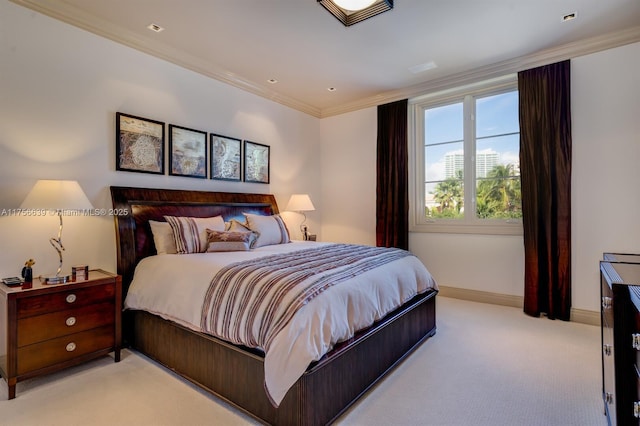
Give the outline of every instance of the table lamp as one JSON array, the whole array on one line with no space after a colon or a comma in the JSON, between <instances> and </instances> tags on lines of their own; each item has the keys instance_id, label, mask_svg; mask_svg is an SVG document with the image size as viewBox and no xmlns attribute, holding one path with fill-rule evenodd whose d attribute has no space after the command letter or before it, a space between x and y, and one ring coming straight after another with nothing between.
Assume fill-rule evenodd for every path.
<instances>
[{"instance_id":1,"label":"table lamp","mask_svg":"<svg viewBox=\"0 0 640 426\"><path fill-rule=\"evenodd\" d=\"M305 224L306 220L306 211L314 211L315 208L308 194L293 194L290 199L285 210L290 211L298 212L303 214L304 218L300 226L300 229L303 235L303 240L308 240L308 229Z\"/></svg>"},{"instance_id":2,"label":"table lamp","mask_svg":"<svg viewBox=\"0 0 640 426\"><path fill-rule=\"evenodd\" d=\"M24 210L31 209L46 210L48 214L58 213L59 219L59 228L57 238L50 238L50 243L58 253L59 257L59 265L57 271L54 275L42 276L41 280L49 284L53 284L64 283L70 281L70 276L62 273L63 258L61 252L65 250L61 239L63 228L62 213L71 212L77 212L81 210L88 210L94 208L77 181L65 180L38 180L25 199L19 207Z\"/></svg>"}]
</instances>

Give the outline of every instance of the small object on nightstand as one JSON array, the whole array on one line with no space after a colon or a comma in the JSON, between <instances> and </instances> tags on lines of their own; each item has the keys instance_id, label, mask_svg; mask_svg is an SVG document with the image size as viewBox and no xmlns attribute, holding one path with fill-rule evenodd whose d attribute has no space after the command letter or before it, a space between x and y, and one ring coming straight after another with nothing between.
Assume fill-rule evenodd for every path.
<instances>
[{"instance_id":1,"label":"small object on nightstand","mask_svg":"<svg viewBox=\"0 0 640 426\"><path fill-rule=\"evenodd\" d=\"M25 282L32 282L33 278L33 274L32 267L35 263L34 259L30 259L25 262L25 265L22 270L22 274L21 274Z\"/></svg>"},{"instance_id":2,"label":"small object on nightstand","mask_svg":"<svg viewBox=\"0 0 640 426\"><path fill-rule=\"evenodd\" d=\"M308 241L316 241L317 239L317 235L315 234L307 234Z\"/></svg>"},{"instance_id":3,"label":"small object on nightstand","mask_svg":"<svg viewBox=\"0 0 640 426\"><path fill-rule=\"evenodd\" d=\"M83 281L88 279L89 277L89 269L88 265L78 265L72 267L72 281Z\"/></svg>"},{"instance_id":4,"label":"small object on nightstand","mask_svg":"<svg viewBox=\"0 0 640 426\"><path fill-rule=\"evenodd\" d=\"M12 287L10 286L15 286L20 285L23 283L22 279L19 277L7 277L2 279L2 282L6 285Z\"/></svg>"}]
</instances>

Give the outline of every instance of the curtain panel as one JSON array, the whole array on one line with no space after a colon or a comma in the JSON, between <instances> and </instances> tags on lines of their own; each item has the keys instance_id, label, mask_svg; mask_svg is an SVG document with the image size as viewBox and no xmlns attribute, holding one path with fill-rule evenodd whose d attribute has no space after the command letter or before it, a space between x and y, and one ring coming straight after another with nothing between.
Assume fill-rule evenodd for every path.
<instances>
[{"instance_id":1,"label":"curtain panel","mask_svg":"<svg viewBox=\"0 0 640 426\"><path fill-rule=\"evenodd\" d=\"M377 111L377 173L376 196L376 245L382 247L394 247L408 250L408 211L409 207L408 190L408 99L378 106Z\"/></svg>"},{"instance_id":2,"label":"curtain panel","mask_svg":"<svg viewBox=\"0 0 640 426\"><path fill-rule=\"evenodd\" d=\"M572 148L570 94L570 61L561 62L524 71L518 73L520 136L520 160L525 259L524 312L535 317L545 312L550 319L570 320L571 303L571 170Z\"/></svg>"}]
</instances>

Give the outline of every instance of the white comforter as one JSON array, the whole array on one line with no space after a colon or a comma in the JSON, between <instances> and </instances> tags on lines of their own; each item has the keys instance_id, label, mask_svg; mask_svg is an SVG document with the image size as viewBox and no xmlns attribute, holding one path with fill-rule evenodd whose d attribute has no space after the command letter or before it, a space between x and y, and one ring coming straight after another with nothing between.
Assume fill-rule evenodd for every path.
<instances>
[{"instance_id":1,"label":"white comforter","mask_svg":"<svg viewBox=\"0 0 640 426\"><path fill-rule=\"evenodd\" d=\"M299 310L288 325L276 336L269 350L265 355L265 387L271 399L276 405L280 403L288 390L304 372L312 361L318 360L338 342L352 337L357 330L367 327L418 294L432 288L437 289L437 285L422 263L415 256L409 256L366 272L327 290ZM125 308L148 311L197 331L202 331L200 327L204 296L213 277L220 268L229 263L252 259L257 257L292 251L328 243L294 242L290 244L271 245L245 252L223 252L182 255L172 254L154 256L143 259L138 265L125 301Z\"/></svg>"}]
</instances>

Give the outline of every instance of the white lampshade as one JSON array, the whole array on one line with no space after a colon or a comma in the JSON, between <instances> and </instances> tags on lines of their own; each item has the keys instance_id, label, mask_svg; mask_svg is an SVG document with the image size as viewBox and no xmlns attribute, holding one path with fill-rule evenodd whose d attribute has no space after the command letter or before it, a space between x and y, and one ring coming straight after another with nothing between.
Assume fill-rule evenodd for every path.
<instances>
[{"instance_id":1,"label":"white lampshade","mask_svg":"<svg viewBox=\"0 0 640 426\"><path fill-rule=\"evenodd\" d=\"M293 194L290 199L285 210L290 211L302 212L307 211L314 211L315 208L308 194Z\"/></svg>"},{"instance_id":2,"label":"white lampshade","mask_svg":"<svg viewBox=\"0 0 640 426\"><path fill-rule=\"evenodd\" d=\"M77 181L63 180L38 180L25 199L19 208L26 209L70 210L77 210L90 209L94 208Z\"/></svg>"},{"instance_id":3,"label":"white lampshade","mask_svg":"<svg viewBox=\"0 0 640 426\"><path fill-rule=\"evenodd\" d=\"M341 8L350 11L358 11L366 8L370 6L378 0L333 0L334 3Z\"/></svg>"},{"instance_id":4,"label":"white lampshade","mask_svg":"<svg viewBox=\"0 0 640 426\"><path fill-rule=\"evenodd\" d=\"M50 238L49 241L59 255L59 265L55 275L41 276L41 280L49 284L58 284L68 282L71 277L67 274L62 274L63 258L62 253L65 249L62 243L62 239L63 223L62 218L66 211L90 210L94 208L77 181L61 180L38 180L25 199L20 206L23 209L34 209L47 210L58 215L60 224L58 232L57 238Z\"/></svg>"}]
</instances>

